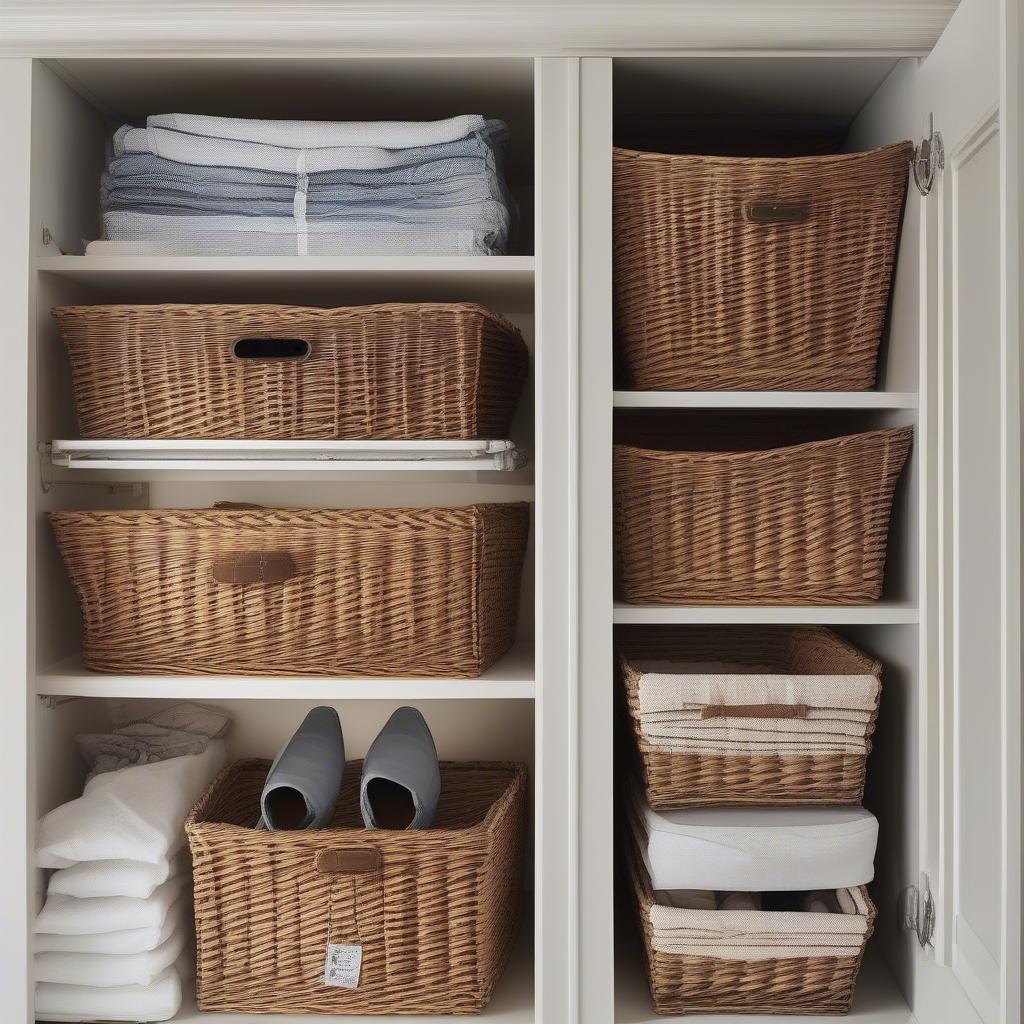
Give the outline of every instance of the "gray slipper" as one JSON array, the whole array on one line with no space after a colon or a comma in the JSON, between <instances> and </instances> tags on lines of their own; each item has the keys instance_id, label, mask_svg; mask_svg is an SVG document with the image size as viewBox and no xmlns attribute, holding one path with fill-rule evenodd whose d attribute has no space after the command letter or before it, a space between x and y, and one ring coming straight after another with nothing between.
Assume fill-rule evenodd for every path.
<instances>
[{"instance_id":1,"label":"gray slipper","mask_svg":"<svg viewBox=\"0 0 1024 1024\"><path fill-rule=\"evenodd\" d=\"M431 733L423 717L416 708L402 707L395 711L373 743L364 760L360 789L360 806L365 826L370 829L426 829L432 825L440 794L440 775L436 750Z\"/></svg>"},{"instance_id":2,"label":"gray slipper","mask_svg":"<svg viewBox=\"0 0 1024 1024\"><path fill-rule=\"evenodd\" d=\"M272 764L261 795L261 816L256 828L267 830L300 830L326 827L332 819L341 787L345 761L343 737L338 713L331 707L322 706L312 709Z\"/></svg>"}]
</instances>

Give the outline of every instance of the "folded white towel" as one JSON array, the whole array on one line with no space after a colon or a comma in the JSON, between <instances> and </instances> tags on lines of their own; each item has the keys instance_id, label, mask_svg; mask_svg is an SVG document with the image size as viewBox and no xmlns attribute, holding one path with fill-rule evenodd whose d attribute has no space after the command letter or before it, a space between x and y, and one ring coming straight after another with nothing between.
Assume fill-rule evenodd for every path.
<instances>
[{"instance_id":1,"label":"folded white towel","mask_svg":"<svg viewBox=\"0 0 1024 1024\"><path fill-rule=\"evenodd\" d=\"M398 149L434 145L453 142L485 127L482 115L459 115L438 121L367 121L345 122L263 120L174 113L148 116L147 127L166 129L215 139L245 141L290 148L371 147Z\"/></svg>"},{"instance_id":2,"label":"folded white towel","mask_svg":"<svg viewBox=\"0 0 1024 1024\"><path fill-rule=\"evenodd\" d=\"M46 952L37 954L34 959L34 978L39 982L107 988L128 985L149 985L164 971L175 963L184 951L188 932L187 928L179 927L172 932L171 936L153 950L130 954L109 954Z\"/></svg>"},{"instance_id":3,"label":"folded white towel","mask_svg":"<svg viewBox=\"0 0 1024 1024\"><path fill-rule=\"evenodd\" d=\"M82 797L53 809L40 821L37 833L36 864L44 868L66 868L83 861L126 859L158 864L177 853L185 844L183 824L187 814L225 762L224 740L211 741L203 753L123 769L96 776L87 783Z\"/></svg>"},{"instance_id":4,"label":"folded white towel","mask_svg":"<svg viewBox=\"0 0 1024 1024\"><path fill-rule=\"evenodd\" d=\"M85 935L145 928L160 928L183 888L185 878L178 876L163 883L146 899L131 897L110 897L82 899L61 895L49 895L36 918L34 928L37 933Z\"/></svg>"},{"instance_id":5,"label":"folded white towel","mask_svg":"<svg viewBox=\"0 0 1024 1024\"><path fill-rule=\"evenodd\" d=\"M34 948L36 953L55 952L129 955L150 951L167 941L177 930L185 930L190 925L191 913L191 902L184 896L177 900L160 927L137 928L98 934L64 935L46 933L34 935Z\"/></svg>"},{"instance_id":6,"label":"folded white towel","mask_svg":"<svg viewBox=\"0 0 1024 1024\"><path fill-rule=\"evenodd\" d=\"M188 851L182 851L171 862L165 859L156 864L125 860L103 860L80 863L54 872L49 879L48 890L49 895L61 895L78 898L89 898L123 896L145 899L151 895L155 889L169 878L179 876L191 863Z\"/></svg>"},{"instance_id":7,"label":"folded white towel","mask_svg":"<svg viewBox=\"0 0 1024 1024\"><path fill-rule=\"evenodd\" d=\"M35 990L35 1018L40 1021L117 1021L156 1022L169 1020L176 1015L181 1006L182 990L180 978L175 968L170 967L149 985L131 985L106 988L65 984L39 983Z\"/></svg>"}]
</instances>

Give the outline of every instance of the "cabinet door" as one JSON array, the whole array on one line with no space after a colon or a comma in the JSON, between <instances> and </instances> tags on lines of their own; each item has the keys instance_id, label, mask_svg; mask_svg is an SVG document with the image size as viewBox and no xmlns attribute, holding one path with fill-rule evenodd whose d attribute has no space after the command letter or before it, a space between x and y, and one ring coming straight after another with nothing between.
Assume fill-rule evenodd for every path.
<instances>
[{"instance_id":1,"label":"cabinet door","mask_svg":"<svg viewBox=\"0 0 1024 1024\"><path fill-rule=\"evenodd\" d=\"M934 369L927 420L933 431L936 507L922 629L928 638L925 792L931 827L923 831L922 865L928 870L936 908L933 943L937 974L953 979L984 1024L1017 1024L1020 1020L1020 649L1021 635L1020 518L1020 341L1017 317L1018 260L1017 193L1019 188L1016 5L995 0L964 0L937 45L920 68L917 91L919 124L925 129L930 114L944 145L944 165L920 213L927 257L923 265L924 335ZM943 984L923 984L914 1008L921 1022L962 1020Z\"/></svg>"}]
</instances>

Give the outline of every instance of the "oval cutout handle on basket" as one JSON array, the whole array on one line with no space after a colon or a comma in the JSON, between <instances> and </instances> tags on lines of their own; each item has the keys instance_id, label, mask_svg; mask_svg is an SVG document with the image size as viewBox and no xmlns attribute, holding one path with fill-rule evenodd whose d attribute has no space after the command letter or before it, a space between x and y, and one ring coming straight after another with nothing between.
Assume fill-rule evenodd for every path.
<instances>
[{"instance_id":1,"label":"oval cutout handle on basket","mask_svg":"<svg viewBox=\"0 0 1024 1024\"><path fill-rule=\"evenodd\" d=\"M309 355L312 348L306 339L294 338L244 337L235 340L232 351L235 358L241 360L278 361L292 361L305 360Z\"/></svg>"},{"instance_id":2,"label":"oval cutout handle on basket","mask_svg":"<svg viewBox=\"0 0 1024 1024\"><path fill-rule=\"evenodd\" d=\"M768 225L797 224L806 222L810 217L810 202L806 200L756 200L745 203L743 210L746 219L751 223Z\"/></svg>"},{"instance_id":3,"label":"oval cutout handle on basket","mask_svg":"<svg viewBox=\"0 0 1024 1024\"><path fill-rule=\"evenodd\" d=\"M315 868L320 874L364 874L379 871L382 865L382 856L378 849L370 847L343 849L326 849L318 851L315 858Z\"/></svg>"},{"instance_id":4,"label":"oval cutout handle on basket","mask_svg":"<svg viewBox=\"0 0 1024 1024\"><path fill-rule=\"evenodd\" d=\"M752 704L748 705L704 705L701 709L701 719L724 718L749 718L806 719L808 714L808 709L806 705L792 704Z\"/></svg>"},{"instance_id":5,"label":"oval cutout handle on basket","mask_svg":"<svg viewBox=\"0 0 1024 1024\"><path fill-rule=\"evenodd\" d=\"M282 583L294 576L296 569L292 558L287 552L266 552L255 551L234 553L217 558L213 563L212 571L214 580L220 584L241 585L255 583Z\"/></svg>"}]
</instances>

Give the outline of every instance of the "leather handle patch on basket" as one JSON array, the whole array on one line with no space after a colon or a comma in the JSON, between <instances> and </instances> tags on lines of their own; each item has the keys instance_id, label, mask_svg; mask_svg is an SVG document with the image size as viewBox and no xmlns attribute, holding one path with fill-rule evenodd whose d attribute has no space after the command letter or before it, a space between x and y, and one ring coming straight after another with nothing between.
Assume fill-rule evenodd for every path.
<instances>
[{"instance_id":1,"label":"leather handle patch on basket","mask_svg":"<svg viewBox=\"0 0 1024 1024\"><path fill-rule=\"evenodd\" d=\"M221 557L214 561L212 569L214 581L225 584L281 583L295 575L296 568L292 556L283 552L244 552Z\"/></svg>"},{"instance_id":2,"label":"leather handle patch on basket","mask_svg":"<svg viewBox=\"0 0 1024 1024\"><path fill-rule=\"evenodd\" d=\"M810 216L810 202L806 200L776 201L759 201L747 202L744 207L744 213L747 220L756 224L796 224L806 222Z\"/></svg>"},{"instance_id":3,"label":"leather handle patch on basket","mask_svg":"<svg viewBox=\"0 0 1024 1024\"><path fill-rule=\"evenodd\" d=\"M748 705L706 705L701 708L701 719L723 718L804 719L808 716L808 707L804 705L772 704L752 704Z\"/></svg>"},{"instance_id":4,"label":"leather handle patch on basket","mask_svg":"<svg viewBox=\"0 0 1024 1024\"><path fill-rule=\"evenodd\" d=\"M383 863L380 851L373 848L354 848L352 849L329 849L318 851L315 860L315 867L318 872L326 874L351 874L377 872Z\"/></svg>"},{"instance_id":5,"label":"leather handle patch on basket","mask_svg":"<svg viewBox=\"0 0 1024 1024\"><path fill-rule=\"evenodd\" d=\"M258 504L246 502L238 502L223 500L214 502L214 509L219 510L257 510L265 508L265 506Z\"/></svg>"},{"instance_id":6,"label":"leather handle patch on basket","mask_svg":"<svg viewBox=\"0 0 1024 1024\"><path fill-rule=\"evenodd\" d=\"M308 340L297 338L244 337L235 341L232 350L235 358L244 361L279 361L283 360L292 361L304 360L310 355L311 347Z\"/></svg>"}]
</instances>

